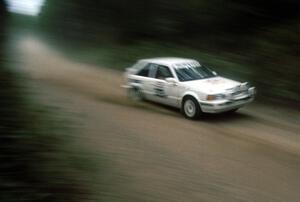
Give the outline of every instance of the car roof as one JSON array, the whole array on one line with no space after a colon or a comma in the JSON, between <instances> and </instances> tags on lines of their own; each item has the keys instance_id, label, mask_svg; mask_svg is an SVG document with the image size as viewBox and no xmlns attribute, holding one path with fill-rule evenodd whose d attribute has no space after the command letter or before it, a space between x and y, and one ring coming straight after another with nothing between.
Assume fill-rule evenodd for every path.
<instances>
[{"instance_id":1,"label":"car roof","mask_svg":"<svg viewBox=\"0 0 300 202\"><path fill-rule=\"evenodd\" d=\"M160 57L158 58L154 58L144 59L138 60L144 62L153 63L169 66L175 65L175 64L192 63L196 63L194 62L198 63L199 62L193 59L184 58L170 57Z\"/></svg>"}]
</instances>

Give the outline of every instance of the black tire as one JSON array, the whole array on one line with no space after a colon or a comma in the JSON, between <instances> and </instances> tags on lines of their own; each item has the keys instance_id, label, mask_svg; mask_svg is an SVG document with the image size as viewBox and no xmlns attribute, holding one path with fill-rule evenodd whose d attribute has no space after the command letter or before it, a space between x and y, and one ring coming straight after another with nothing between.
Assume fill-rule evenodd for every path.
<instances>
[{"instance_id":1,"label":"black tire","mask_svg":"<svg viewBox=\"0 0 300 202\"><path fill-rule=\"evenodd\" d=\"M202 113L202 112L201 108L197 100L191 96L187 96L189 97L185 97L183 100L181 108L181 111L186 118L196 120L199 118Z\"/></svg>"},{"instance_id":2,"label":"black tire","mask_svg":"<svg viewBox=\"0 0 300 202\"><path fill-rule=\"evenodd\" d=\"M133 101L138 102L143 100L143 96L141 90L138 88L129 88L127 91L128 98Z\"/></svg>"}]
</instances>

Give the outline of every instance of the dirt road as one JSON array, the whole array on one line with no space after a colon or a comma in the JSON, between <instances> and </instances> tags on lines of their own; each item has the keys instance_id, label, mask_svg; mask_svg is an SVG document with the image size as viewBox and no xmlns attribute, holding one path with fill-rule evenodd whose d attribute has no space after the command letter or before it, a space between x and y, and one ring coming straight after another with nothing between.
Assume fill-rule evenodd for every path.
<instances>
[{"instance_id":1,"label":"dirt road","mask_svg":"<svg viewBox=\"0 0 300 202\"><path fill-rule=\"evenodd\" d=\"M110 169L104 172L104 177L96 184L103 189L98 192L98 201L262 201L295 202L300 200L300 125L299 112L256 104L251 105L241 110L235 115L208 116L205 120L191 121L184 119L177 111L149 103L136 104L129 102L126 98L124 90L120 88L122 81L122 75L118 72L71 61L35 38L27 38L20 41L19 48L21 61L20 68L28 77L31 88L36 88L43 102L60 108L75 118L79 128L76 133L77 142L89 148L96 155L100 155L108 161Z\"/></svg>"}]
</instances>

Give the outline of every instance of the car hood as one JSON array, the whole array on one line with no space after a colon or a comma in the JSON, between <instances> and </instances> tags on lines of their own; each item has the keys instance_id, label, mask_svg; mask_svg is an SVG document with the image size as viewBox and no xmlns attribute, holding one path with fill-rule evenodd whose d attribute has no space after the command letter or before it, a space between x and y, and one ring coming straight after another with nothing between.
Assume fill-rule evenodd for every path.
<instances>
[{"instance_id":1,"label":"car hood","mask_svg":"<svg viewBox=\"0 0 300 202\"><path fill-rule=\"evenodd\" d=\"M212 94L223 93L227 90L238 86L242 83L232 80L222 77L213 77L213 78L197 80L184 82L185 86L192 89L198 91L208 94Z\"/></svg>"}]
</instances>

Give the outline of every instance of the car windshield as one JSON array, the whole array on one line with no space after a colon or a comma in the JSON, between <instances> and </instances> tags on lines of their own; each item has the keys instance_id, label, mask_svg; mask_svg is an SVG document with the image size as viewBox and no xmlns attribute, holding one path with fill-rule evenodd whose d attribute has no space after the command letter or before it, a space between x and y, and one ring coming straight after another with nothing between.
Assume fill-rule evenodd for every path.
<instances>
[{"instance_id":1,"label":"car windshield","mask_svg":"<svg viewBox=\"0 0 300 202\"><path fill-rule=\"evenodd\" d=\"M175 71L179 80L180 81L184 82L185 81L189 81L202 79L211 78L216 76L211 70L204 66L188 66L184 67L179 67L175 68Z\"/></svg>"}]
</instances>

